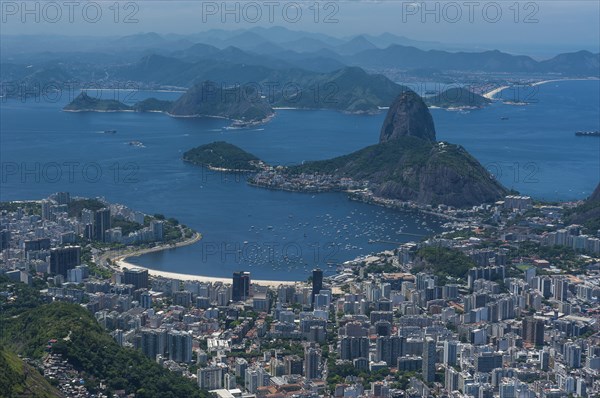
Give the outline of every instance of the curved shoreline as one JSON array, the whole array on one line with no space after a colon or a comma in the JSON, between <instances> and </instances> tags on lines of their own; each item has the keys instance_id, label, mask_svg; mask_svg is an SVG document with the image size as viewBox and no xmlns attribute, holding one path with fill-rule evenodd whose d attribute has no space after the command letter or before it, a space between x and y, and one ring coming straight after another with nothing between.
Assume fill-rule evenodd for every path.
<instances>
[{"instance_id":1,"label":"curved shoreline","mask_svg":"<svg viewBox=\"0 0 600 398\"><path fill-rule=\"evenodd\" d=\"M160 277L185 281L194 281L215 283L219 282L224 283L231 283L232 279L224 277L213 277L191 274L156 270L141 265L133 264L127 261L131 257L138 257L145 254L167 250L194 244L202 239L202 235L197 232L191 238L173 245L160 245L155 247L131 251L125 254L121 253L108 254L106 258L111 260L114 264L111 268L121 271L126 268L130 269L133 268L144 269L148 271L149 275L156 277ZM294 285L302 281L286 281L264 280L252 280L252 283L257 285L275 287L282 285Z\"/></svg>"},{"instance_id":2,"label":"curved shoreline","mask_svg":"<svg viewBox=\"0 0 600 398\"><path fill-rule=\"evenodd\" d=\"M495 96L506 89L510 88L510 86L501 86L482 95L483 97L488 99L491 100L495 99Z\"/></svg>"},{"instance_id":3,"label":"curved shoreline","mask_svg":"<svg viewBox=\"0 0 600 398\"><path fill-rule=\"evenodd\" d=\"M599 81L600 79L598 78L568 78L564 79L554 79L546 80L530 84L533 86L537 86L549 83L557 82L570 81Z\"/></svg>"},{"instance_id":4,"label":"curved shoreline","mask_svg":"<svg viewBox=\"0 0 600 398\"><path fill-rule=\"evenodd\" d=\"M523 86L530 85L534 87L549 83L557 82L570 81L596 81L600 80L600 79L596 78L566 78L562 79L554 79L544 80L533 83L514 84L510 86L509 85L501 86L482 95L484 97L491 100L497 99L494 97L501 92L514 86Z\"/></svg>"},{"instance_id":5,"label":"curved shoreline","mask_svg":"<svg viewBox=\"0 0 600 398\"><path fill-rule=\"evenodd\" d=\"M231 128L235 129L239 129L262 126L270 122L275 117L275 113L272 113L259 120L246 121L225 116L215 115L196 114L192 115L181 115L173 114L168 111L162 110L155 110L119 109L97 109L93 108L71 109L66 109L65 106L62 110L63 112L78 113L145 113L158 113L166 115L173 118L207 118L227 120L232 122ZM236 124L243 124L243 126L237 127Z\"/></svg>"}]
</instances>

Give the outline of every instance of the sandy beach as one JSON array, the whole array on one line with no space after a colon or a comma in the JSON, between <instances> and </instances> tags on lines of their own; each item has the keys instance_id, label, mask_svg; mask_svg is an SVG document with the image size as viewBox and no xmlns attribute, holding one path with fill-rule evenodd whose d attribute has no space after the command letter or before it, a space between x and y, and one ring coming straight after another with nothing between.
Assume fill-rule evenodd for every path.
<instances>
[{"instance_id":1,"label":"sandy beach","mask_svg":"<svg viewBox=\"0 0 600 398\"><path fill-rule=\"evenodd\" d=\"M555 79L545 80L529 84L533 87L542 85L555 82L570 81L587 81L600 80L595 78L567 78L563 79ZM509 88L512 86L502 86L483 94L483 97L492 100L496 98L494 97L504 90ZM526 83L522 85L528 85Z\"/></svg>"},{"instance_id":2,"label":"sandy beach","mask_svg":"<svg viewBox=\"0 0 600 398\"><path fill-rule=\"evenodd\" d=\"M498 94L502 91L510 87L511 86L502 86L484 94L482 96L488 99L493 100L497 94Z\"/></svg>"},{"instance_id":3,"label":"sandy beach","mask_svg":"<svg viewBox=\"0 0 600 398\"><path fill-rule=\"evenodd\" d=\"M532 86L537 86L549 83L567 81L591 81L600 80L600 79L594 78L573 78L571 79L558 79L546 80L538 82L532 84Z\"/></svg>"},{"instance_id":4,"label":"sandy beach","mask_svg":"<svg viewBox=\"0 0 600 398\"><path fill-rule=\"evenodd\" d=\"M136 257L144 254L166 250L191 245L196 243L202 239L201 233L195 233L193 237L187 240L179 242L174 245L162 245L151 248L132 251L125 253L105 253L100 258L109 259L115 264L114 268L121 270L125 268L139 268L148 270L150 276L161 277L186 281L195 281L217 283L215 282L231 283L232 279L225 277L213 277L164 271L155 270L135 264L130 263L126 260L131 257ZM264 286L276 287L282 285L294 285L300 282L292 281L256 280L252 278L252 284Z\"/></svg>"}]
</instances>

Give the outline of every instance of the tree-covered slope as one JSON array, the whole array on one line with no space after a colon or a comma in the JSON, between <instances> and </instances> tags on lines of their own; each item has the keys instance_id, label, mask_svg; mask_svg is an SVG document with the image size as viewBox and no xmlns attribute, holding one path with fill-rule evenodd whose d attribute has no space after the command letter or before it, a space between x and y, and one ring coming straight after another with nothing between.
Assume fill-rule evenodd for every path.
<instances>
[{"instance_id":1,"label":"tree-covered slope","mask_svg":"<svg viewBox=\"0 0 600 398\"><path fill-rule=\"evenodd\" d=\"M430 106L434 106L444 108L481 108L491 103L491 100L488 99L467 89L458 87L459 88L451 88L440 93L434 96L424 98L425 102Z\"/></svg>"},{"instance_id":2,"label":"tree-covered slope","mask_svg":"<svg viewBox=\"0 0 600 398\"><path fill-rule=\"evenodd\" d=\"M289 168L289 173L319 173L351 178L355 180L368 180L373 186L376 195L392 199L409 200L431 205L444 204L459 207L470 206L493 201L506 194L506 190L461 146L443 143L432 143L413 137L403 137L390 142L373 145L353 153L329 160L311 162Z\"/></svg>"},{"instance_id":3,"label":"tree-covered slope","mask_svg":"<svg viewBox=\"0 0 600 398\"><path fill-rule=\"evenodd\" d=\"M109 336L89 313L79 305L57 302L46 304L40 299L37 292L23 284L11 284L0 281L0 291L9 291L13 299L1 298L2 312L0 320L4 326L0 342L14 351L30 357L36 358L42 355L49 339L56 339L52 349L63 356L70 364L83 373L87 389L93 391L102 380L112 391L124 389L129 394L133 393L137 397L204 397L205 393L197 388L194 382L169 371L143 355L141 351L121 347Z\"/></svg>"},{"instance_id":4,"label":"tree-covered slope","mask_svg":"<svg viewBox=\"0 0 600 398\"><path fill-rule=\"evenodd\" d=\"M568 223L575 224L581 224L584 228L586 233L594 234L595 235L600 228L600 182L592 194L582 205L581 205L566 212L565 218Z\"/></svg>"},{"instance_id":5,"label":"tree-covered slope","mask_svg":"<svg viewBox=\"0 0 600 398\"><path fill-rule=\"evenodd\" d=\"M282 98L278 99L276 105L300 108L338 110L351 113L374 113L379 112L381 107L388 107L397 96L408 89L393 82L383 75L369 74L359 67L347 67L331 73L318 75L297 85L296 90L291 89L283 93Z\"/></svg>"},{"instance_id":6,"label":"tree-covered slope","mask_svg":"<svg viewBox=\"0 0 600 398\"><path fill-rule=\"evenodd\" d=\"M173 116L214 116L243 121L261 121L273 115L273 110L269 104L253 86L240 86L224 87L215 82L206 81L196 85L190 89L175 102L169 112Z\"/></svg>"},{"instance_id":7,"label":"tree-covered slope","mask_svg":"<svg viewBox=\"0 0 600 398\"><path fill-rule=\"evenodd\" d=\"M192 149L184 153L183 160L196 165L200 165L215 168L231 170L236 170L253 171L258 169L255 163L259 160L257 157L245 151L234 145L221 141L200 146Z\"/></svg>"},{"instance_id":8,"label":"tree-covered slope","mask_svg":"<svg viewBox=\"0 0 600 398\"><path fill-rule=\"evenodd\" d=\"M18 398L22 397L39 398L64 397L39 373L38 370L27 364L13 352L0 345L0 396L7 398Z\"/></svg>"}]
</instances>

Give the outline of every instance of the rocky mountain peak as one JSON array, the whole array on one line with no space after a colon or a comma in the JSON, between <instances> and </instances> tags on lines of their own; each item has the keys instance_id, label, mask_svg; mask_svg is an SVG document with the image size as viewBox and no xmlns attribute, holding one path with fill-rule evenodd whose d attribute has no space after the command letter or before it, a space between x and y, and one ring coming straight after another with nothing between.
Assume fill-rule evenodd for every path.
<instances>
[{"instance_id":1,"label":"rocky mountain peak","mask_svg":"<svg viewBox=\"0 0 600 398\"><path fill-rule=\"evenodd\" d=\"M436 134L433 119L427 106L420 96L408 89L398 96L390 107L382 127L380 137L380 143L388 142L402 137L409 136L420 138L432 142L436 142Z\"/></svg>"}]
</instances>

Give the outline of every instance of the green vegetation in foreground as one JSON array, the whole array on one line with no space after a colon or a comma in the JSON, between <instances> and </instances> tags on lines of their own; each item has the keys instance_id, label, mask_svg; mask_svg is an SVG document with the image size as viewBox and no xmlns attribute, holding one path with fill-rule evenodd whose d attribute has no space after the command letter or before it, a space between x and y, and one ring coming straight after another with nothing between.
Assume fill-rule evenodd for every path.
<instances>
[{"instance_id":1,"label":"green vegetation in foreground","mask_svg":"<svg viewBox=\"0 0 600 398\"><path fill-rule=\"evenodd\" d=\"M39 371L26 363L15 354L4 347L0 345L0 396L8 398L26 397L37 398L61 397L60 393L41 375Z\"/></svg>"},{"instance_id":2,"label":"green vegetation in foreground","mask_svg":"<svg viewBox=\"0 0 600 398\"><path fill-rule=\"evenodd\" d=\"M464 107L475 108L481 108L491 103L491 100L470 91L464 88L458 87L454 88L451 88L431 97L425 97L424 100L428 106L434 106L444 108L460 108Z\"/></svg>"},{"instance_id":3,"label":"green vegetation in foreground","mask_svg":"<svg viewBox=\"0 0 600 398\"><path fill-rule=\"evenodd\" d=\"M4 330L0 342L16 352L34 358L39 358L43 355L48 339L58 339L52 349L59 353L82 373L89 391L97 391L100 381L104 381L110 391L124 389L127 394L135 394L137 398L154 397L168 398L187 397L206 397L206 393L200 390L194 382L169 371L143 355L141 351L121 347L109 336L86 310L75 304L56 302L49 304L43 304L38 292L21 283L9 285L4 278L0 283L0 291L9 291L17 300L9 301L4 295L0 300L2 310L0 318Z\"/></svg>"},{"instance_id":4,"label":"green vegetation in foreground","mask_svg":"<svg viewBox=\"0 0 600 398\"><path fill-rule=\"evenodd\" d=\"M434 275L438 276L438 281L440 285L444 285L447 277L466 279L466 276L469 269L475 267L475 263L467 256L458 250L442 247L427 246L418 250L416 254L417 264L412 270L414 273L427 270L431 270Z\"/></svg>"},{"instance_id":5,"label":"green vegetation in foreground","mask_svg":"<svg viewBox=\"0 0 600 398\"><path fill-rule=\"evenodd\" d=\"M185 152L182 159L195 165L232 170L255 171L259 170L255 163L260 159L255 156L245 151L234 145L221 141L219 141L197 147Z\"/></svg>"}]
</instances>

